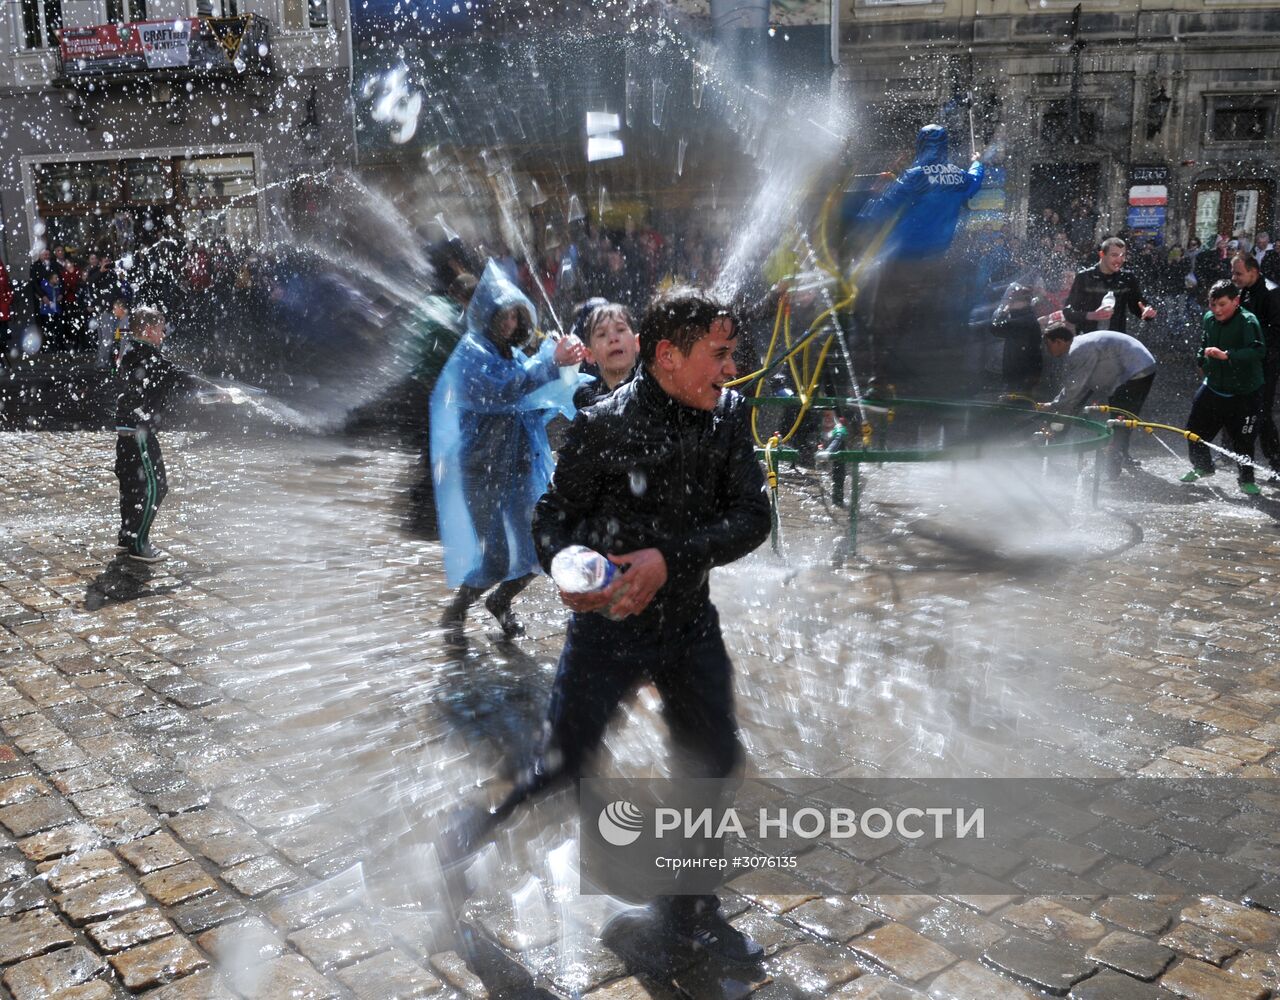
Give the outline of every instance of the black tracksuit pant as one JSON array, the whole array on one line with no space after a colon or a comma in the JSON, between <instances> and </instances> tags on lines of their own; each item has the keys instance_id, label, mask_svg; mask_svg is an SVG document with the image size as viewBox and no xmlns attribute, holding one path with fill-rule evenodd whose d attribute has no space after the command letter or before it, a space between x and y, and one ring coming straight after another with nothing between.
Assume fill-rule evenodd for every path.
<instances>
[{"instance_id":1,"label":"black tracksuit pant","mask_svg":"<svg viewBox=\"0 0 1280 1000\"><path fill-rule=\"evenodd\" d=\"M645 682L652 682L659 691L675 755L673 773L687 778L724 780L726 793L743 760L733 702L732 665L724 644L715 608L708 600L690 623L679 627L659 628L630 619L615 623L597 614L575 614L571 617L548 708L546 745L535 767L496 811L494 820L504 819L519 803L577 779L594 756L620 703ZM658 898L659 906L681 920L716 908L716 897L705 894Z\"/></svg>"},{"instance_id":2,"label":"black tracksuit pant","mask_svg":"<svg viewBox=\"0 0 1280 1000\"><path fill-rule=\"evenodd\" d=\"M1264 362L1264 384L1262 389L1261 408L1259 432L1261 451L1271 465L1276 468L1280 468L1280 433L1278 433L1273 412L1276 398L1277 384L1280 379L1280 348L1269 350Z\"/></svg>"},{"instance_id":3,"label":"black tracksuit pant","mask_svg":"<svg viewBox=\"0 0 1280 1000\"><path fill-rule=\"evenodd\" d=\"M1249 393L1225 396L1213 391L1203 383L1196 393L1185 428L1206 441L1212 441L1220 431L1225 430L1230 450L1251 459L1254 453L1254 441L1258 428L1262 397L1262 389ZM1211 451L1203 442L1188 442L1188 451L1193 468L1197 470L1211 470L1215 467ZM1238 482L1245 483L1254 482L1254 470L1251 465L1239 464Z\"/></svg>"},{"instance_id":4,"label":"black tracksuit pant","mask_svg":"<svg viewBox=\"0 0 1280 1000\"><path fill-rule=\"evenodd\" d=\"M148 542L150 529L159 507L168 490L164 464L158 440L153 430L143 429L132 431L119 431L117 437L115 471L120 487L120 503L121 525L118 541L135 551L141 551Z\"/></svg>"}]
</instances>

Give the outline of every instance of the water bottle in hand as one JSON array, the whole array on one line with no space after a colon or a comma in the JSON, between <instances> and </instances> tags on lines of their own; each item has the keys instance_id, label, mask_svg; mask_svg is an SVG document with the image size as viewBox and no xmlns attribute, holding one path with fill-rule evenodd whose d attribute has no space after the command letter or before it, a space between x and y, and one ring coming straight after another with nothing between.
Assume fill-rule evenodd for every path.
<instances>
[{"instance_id":1,"label":"water bottle in hand","mask_svg":"<svg viewBox=\"0 0 1280 1000\"><path fill-rule=\"evenodd\" d=\"M596 592L608 586L619 569L603 555L585 546L571 545L560 551L552 560L551 569L552 579L563 592L576 594ZM601 611L607 618L618 620L610 611L624 592L620 589L613 602Z\"/></svg>"},{"instance_id":2,"label":"water bottle in hand","mask_svg":"<svg viewBox=\"0 0 1280 1000\"><path fill-rule=\"evenodd\" d=\"M1116 304L1116 297L1114 291L1107 291L1104 295L1099 309L1114 311Z\"/></svg>"},{"instance_id":3,"label":"water bottle in hand","mask_svg":"<svg viewBox=\"0 0 1280 1000\"><path fill-rule=\"evenodd\" d=\"M571 545L557 553L551 563L551 576L559 588L566 593L588 593L602 589L608 585L616 571L616 567L600 553L582 545Z\"/></svg>"}]
</instances>

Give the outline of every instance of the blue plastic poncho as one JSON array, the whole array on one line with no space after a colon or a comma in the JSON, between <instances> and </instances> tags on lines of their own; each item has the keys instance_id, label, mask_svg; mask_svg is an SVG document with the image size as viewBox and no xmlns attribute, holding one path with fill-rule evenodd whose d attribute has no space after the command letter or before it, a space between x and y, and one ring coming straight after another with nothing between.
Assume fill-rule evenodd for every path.
<instances>
[{"instance_id":1,"label":"blue plastic poncho","mask_svg":"<svg viewBox=\"0 0 1280 1000\"><path fill-rule=\"evenodd\" d=\"M530 529L533 507L548 486L554 464L544 426L558 412L573 416L572 394L578 382L563 380L553 359L556 343L548 338L531 358L516 349L508 359L488 335L491 320L498 309L522 309L530 329L535 312L532 304L492 261L486 267L465 314L465 332L444 367L431 396L431 457L448 584L484 588L540 570Z\"/></svg>"},{"instance_id":2,"label":"blue plastic poncho","mask_svg":"<svg viewBox=\"0 0 1280 1000\"><path fill-rule=\"evenodd\" d=\"M948 161L947 132L940 125L932 124L922 127L918 133L916 157L911 167L902 173L881 196L862 210L862 217L874 221L889 220L895 213L902 212L885 243L883 254L886 259L919 259L940 256L948 250L953 240L961 208L981 187L985 166L977 160L967 171Z\"/></svg>"}]
</instances>

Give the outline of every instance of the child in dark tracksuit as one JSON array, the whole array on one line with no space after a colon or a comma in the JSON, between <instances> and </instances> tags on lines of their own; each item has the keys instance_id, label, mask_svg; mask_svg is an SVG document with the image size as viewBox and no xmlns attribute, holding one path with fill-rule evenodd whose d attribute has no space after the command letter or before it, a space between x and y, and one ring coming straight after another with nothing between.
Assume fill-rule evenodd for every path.
<instances>
[{"instance_id":1,"label":"child in dark tracksuit","mask_svg":"<svg viewBox=\"0 0 1280 1000\"><path fill-rule=\"evenodd\" d=\"M738 394L721 390L737 374L732 359L738 331L734 321L713 299L691 289L677 287L651 304L640 331L641 364L632 379L578 415L568 434L549 489L536 506L531 533L544 567L569 544L586 544L627 568L600 592L560 596L573 609L546 719L547 743L539 760L489 819L497 823L526 800L580 777L602 742L606 728L622 702L641 684L651 680L661 694L681 776L725 782L738 770L742 757L733 702L732 668L708 587L709 571L745 556L769 537L770 511L762 470L754 455L748 407ZM659 896L654 908L676 934L732 961L756 961L761 947L728 923L715 895Z\"/></svg>"},{"instance_id":2,"label":"child in dark tracksuit","mask_svg":"<svg viewBox=\"0 0 1280 1000\"><path fill-rule=\"evenodd\" d=\"M156 430L162 421L164 409L175 393L218 387L170 362L159 353L165 334L165 317L159 310L145 307L135 311L128 341L122 342L117 371L123 387L116 406L115 427L117 431L115 473L120 485L121 525L117 543L131 559L155 563L167 555L149 543L149 532L159 507L167 492L166 474Z\"/></svg>"},{"instance_id":3,"label":"child in dark tracksuit","mask_svg":"<svg viewBox=\"0 0 1280 1000\"><path fill-rule=\"evenodd\" d=\"M1188 448L1193 469L1182 477L1182 482L1192 482L1215 473L1211 450L1204 444L1225 429L1231 450L1252 460L1262 402L1261 391L1264 381L1263 361L1266 349L1259 322L1251 313L1240 309L1240 290L1227 279L1216 283L1210 291L1210 311L1203 319L1202 344L1197 359L1206 376L1194 398L1186 429L1204 441L1189 441ZM1259 493L1252 466L1240 463L1238 477L1241 490L1251 496Z\"/></svg>"}]
</instances>

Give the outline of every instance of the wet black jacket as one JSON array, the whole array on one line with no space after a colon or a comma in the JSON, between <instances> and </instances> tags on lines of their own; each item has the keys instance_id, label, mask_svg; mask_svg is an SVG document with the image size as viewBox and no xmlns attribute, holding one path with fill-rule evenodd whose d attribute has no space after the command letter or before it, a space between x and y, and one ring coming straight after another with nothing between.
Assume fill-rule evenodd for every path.
<instances>
[{"instance_id":1,"label":"wet black jacket","mask_svg":"<svg viewBox=\"0 0 1280 1000\"><path fill-rule=\"evenodd\" d=\"M161 355L159 350L147 343L130 340L123 352L117 371L122 390L117 400L115 422L117 428L158 429L163 421L164 409L175 395L211 387L211 383L177 366Z\"/></svg>"},{"instance_id":2,"label":"wet black jacket","mask_svg":"<svg viewBox=\"0 0 1280 1000\"><path fill-rule=\"evenodd\" d=\"M1241 289L1241 308L1253 314L1258 320L1266 345L1266 357L1273 361L1280 355L1280 287L1274 282L1260 275L1251 287Z\"/></svg>"},{"instance_id":3,"label":"wet black jacket","mask_svg":"<svg viewBox=\"0 0 1280 1000\"><path fill-rule=\"evenodd\" d=\"M548 569L555 554L570 544L581 544L611 555L652 547L661 550L668 568L668 580L636 622L681 623L694 619L709 598L709 569L732 562L757 548L770 533L770 510L760 463L755 459L748 406L739 394L724 390L714 411L701 411L684 406L668 396L642 368L633 379L576 417L561 451L551 486L535 507L533 536L542 565Z\"/></svg>"},{"instance_id":4,"label":"wet black jacket","mask_svg":"<svg viewBox=\"0 0 1280 1000\"><path fill-rule=\"evenodd\" d=\"M1100 264L1078 271L1064 306L1064 314L1080 334L1104 328L1125 333L1128 312L1140 317L1142 309L1139 303L1143 298L1139 280L1132 270L1124 269L1108 274L1102 272ZM1106 292L1115 293L1115 305L1112 317L1107 322L1085 319L1086 313L1099 310Z\"/></svg>"}]
</instances>

